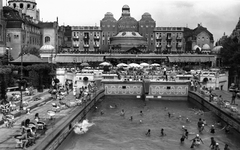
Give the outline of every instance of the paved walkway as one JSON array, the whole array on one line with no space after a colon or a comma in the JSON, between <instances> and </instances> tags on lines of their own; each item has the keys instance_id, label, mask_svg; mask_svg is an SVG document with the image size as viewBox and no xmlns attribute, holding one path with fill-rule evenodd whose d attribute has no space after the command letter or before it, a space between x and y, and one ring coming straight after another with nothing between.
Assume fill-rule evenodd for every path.
<instances>
[{"instance_id":1,"label":"paved walkway","mask_svg":"<svg viewBox=\"0 0 240 150\"><path fill-rule=\"evenodd\" d=\"M31 108L30 109L34 107L36 104L40 104L39 103L44 101L51 96L48 92L47 88L46 90L45 90L42 92L37 92L35 95L31 96L23 96L23 101L27 102L28 104L27 108ZM19 106L19 104L17 104L21 102L18 102L16 104L17 106L17 110L10 112L10 114L15 115L13 116L18 117L20 115L21 115L19 111L18 112ZM0 115L0 125L4 124L3 123L2 118L3 114L1 112ZM35 99L36 97L40 97L42 99L38 101L33 101L34 97Z\"/></svg>"},{"instance_id":2,"label":"paved walkway","mask_svg":"<svg viewBox=\"0 0 240 150\"><path fill-rule=\"evenodd\" d=\"M41 121L43 121L47 123L47 131L48 131L54 128L54 125L65 116L70 113L72 112L74 107L69 107L71 108L66 107L66 109L60 110L62 111L56 113L54 117L55 119L50 120L49 117L48 113L47 115L48 110L53 110L52 103L58 103L58 101L56 100L52 100L42 104L41 103L41 101L37 101L37 102L41 104L41 105L40 106L33 109L30 114L25 114L15 119L15 122L13 128L7 128L3 125L0 126L0 150L17 149L15 148L16 144L14 137L14 135L18 135L21 134L20 126L21 122L28 118L31 120L33 120L36 113L40 113L39 114ZM61 101L69 105L71 101L75 101L75 100L72 93L69 94Z\"/></svg>"},{"instance_id":3,"label":"paved walkway","mask_svg":"<svg viewBox=\"0 0 240 150\"><path fill-rule=\"evenodd\" d=\"M228 91L220 90L215 90L213 91L212 92L212 93L218 95L218 96L221 95L224 101L225 100L231 102L232 97L232 93ZM240 111L240 98L237 97L235 101L237 105L235 105L238 109L239 113ZM208 99L209 99L209 96L204 96Z\"/></svg>"}]
</instances>

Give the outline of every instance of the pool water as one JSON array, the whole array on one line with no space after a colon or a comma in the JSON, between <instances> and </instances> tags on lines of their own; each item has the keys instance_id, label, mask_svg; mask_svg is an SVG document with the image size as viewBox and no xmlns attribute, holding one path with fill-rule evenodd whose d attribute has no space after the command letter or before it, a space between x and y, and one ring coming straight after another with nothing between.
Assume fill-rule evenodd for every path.
<instances>
[{"instance_id":1,"label":"pool water","mask_svg":"<svg viewBox=\"0 0 240 150\"><path fill-rule=\"evenodd\" d=\"M216 123L218 118L210 112L206 112L202 115L198 114L196 110L192 110L193 106L187 102L181 101L182 102L170 101L149 101L145 104L142 100L136 99L106 99L97 105L97 110L92 110L86 117L89 121L94 123L87 133L79 135L73 132L67 137L57 150L158 150L185 150L190 149L191 144L190 140L195 137L198 132L197 127L197 122L200 117L206 119L208 125L200 136L204 143L194 149L205 150L209 150L210 138L212 135L219 144L222 150L224 147L225 143L229 144L231 150L239 150L240 144L239 140L240 134L233 131L229 134L225 133L222 127L216 127L216 132L214 135L209 132L210 126L211 125ZM179 143L183 132L181 129L184 124L190 133L189 138L182 144ZM163 128L167 136L160 137L161 128ZM150 137L145 135L148 129L151 129L151 133ZM126 112L124 117L120 115L122 108ZM117 108L110 108L110 104L113 107L116 103ZM173 116L169 118L168 115L169 111ZM133 121L129 120L130 116L133 116ZM190 122L186 123L186 118L189 118ZM101 115L100 111L104 111L104 115ZM140 111L143 111L143 116L140 115ZM143 123L139 123L141 119Z\"/></svg>"}]
</instances>

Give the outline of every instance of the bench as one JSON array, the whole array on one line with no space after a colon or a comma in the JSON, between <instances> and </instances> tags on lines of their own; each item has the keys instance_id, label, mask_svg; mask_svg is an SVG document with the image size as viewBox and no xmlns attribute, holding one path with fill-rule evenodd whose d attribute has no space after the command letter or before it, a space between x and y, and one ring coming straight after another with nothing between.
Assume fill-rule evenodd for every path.
<instances>
[{"instance_id":1,"label":"bench","mask_svg":"<svg viewBox=\"0 0 240 150\"><path fill-rule=\"evenodd\" d=\"M20 88L18 87L8 87L7 90L8 92L15 91L16 91Z\"/></svg>"}]
</instances>

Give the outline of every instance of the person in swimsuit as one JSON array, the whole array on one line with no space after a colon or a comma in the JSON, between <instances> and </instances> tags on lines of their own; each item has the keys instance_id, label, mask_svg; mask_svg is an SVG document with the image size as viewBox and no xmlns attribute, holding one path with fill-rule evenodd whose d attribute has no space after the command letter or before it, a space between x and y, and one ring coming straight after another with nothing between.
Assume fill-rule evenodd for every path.
<instances>
[{"instance_id":1,"label":"person in swimsuit","mask_svg":"<svg viewBox=\"0 0 240 150\"><path fill-rule=\"evenodd\" d=\"M164 129L162 127L161 132L161 136L166 136L165 132L164 134Z\"/></svg>"},{"instance_id":2,"label":"person in swimsuit","mask_svg":"<svg viewBox=\"0 0 240 150\"><path fill-rule=\"evenodd\" d=\"M211 141L210 148L213 149L214 149L216 145L216 141L215 141L214 137L211 137Z\"/></svg>"},{"instance_id":3,"label":"person in swimsuit","mask_svg":"<svg viewBox=\"0 0 240 150\"><path fill-rule=\"evenodd\" d=\"M146 136L150 136L151 132L151 130L149 128L148 131L147 130Z\"/></svg>"},{"instance_id":4,"label":"person in swimsuit","mask_svg":"<svg viewBox=\"0 0 240 150\"><path fill-rule=\"evenodd\" d=\"M213 124L210 129L210 133L214 134L215 132L215 128Z\"/></svg>"}]
</instances>

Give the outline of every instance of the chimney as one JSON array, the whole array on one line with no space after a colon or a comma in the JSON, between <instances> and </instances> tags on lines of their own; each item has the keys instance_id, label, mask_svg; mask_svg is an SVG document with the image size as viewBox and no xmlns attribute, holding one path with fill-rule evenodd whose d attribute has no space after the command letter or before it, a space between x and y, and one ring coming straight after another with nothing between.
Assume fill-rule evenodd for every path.
<instances>
[{"instance_id":1,"label":"chimney","mask_svg":"<svg viewBox=\"0 0 240 150\"><path fill-rule=\"evenodd\" d=\"M58 22L58 16L57 18L57 24Z\"/></svg>"}]
</instances>

